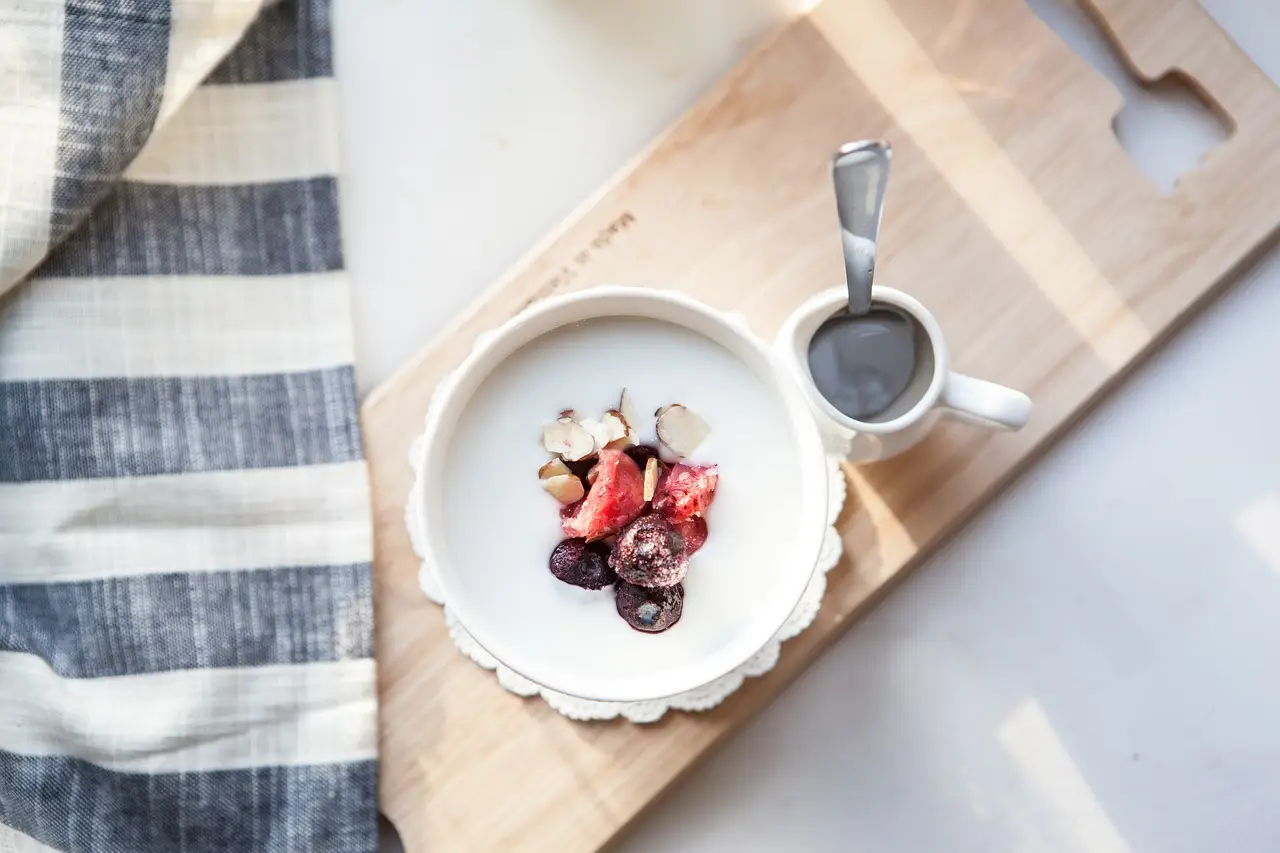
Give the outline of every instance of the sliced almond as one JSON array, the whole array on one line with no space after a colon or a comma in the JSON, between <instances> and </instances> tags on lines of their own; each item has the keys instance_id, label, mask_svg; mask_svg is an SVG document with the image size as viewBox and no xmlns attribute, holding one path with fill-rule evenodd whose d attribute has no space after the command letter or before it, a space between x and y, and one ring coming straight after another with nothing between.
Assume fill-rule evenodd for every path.
<instances>
[{"instance_id":1,"label":"sliced almond","mask_svg":"<svg viewBox=\"0 0 1280 853\"><path fill-rule=\"evenodd\" d=\"M681 404L674 404L660 409L657 419L657 434L662 443L675 454L682 458L691 455L710 433L710 427L702 417Z\"/></svg>"},{"instance_id":2,"label":"sliced almond","mask_svg":"<svg viewBox=\"0 0 1280 853\"><path fill-rule=\"evenodd\" d=\"M661 418L663 414L673 407L673 405L679 405L677 404L670 404L659 407L655 412L655 418Z\"/></svg>"},{"instance_id":3,"label":"sliced almond","mask_svg":"<svg viewBox=\"0 0 1280 853\"><path fill-rule=\"evenodd\" d=\"M561 458L557 457L543 465L538 472L539 479L546 480L556 476L572 475L572 471L568 467Z\"/></svg>"},{"instance_id":4,"label":"sliced almond","mask_svg":"<svg viewBox=\"0 0 1280 853\"><path fill-rule=\"evenodd\" d=\"M572 504L582 499L585 494L585 490L580 479L572 474L552 476L543 481L543 488L562 504L567 505Z\"/></svg>"},{"instance_id":5,"label":"sliced almond","mask_svg":"<svg viewBox=\"0 0 1280 853\"><path fill-rule=\"evenodd\" d=\"M657 458L650 456L647 461L644 473L643 490L643 500L647 502L652 500L656 492L660 471L660 463Z\"/></svg>"},{"instance_id":6,"label":"sliced almond","mask_svg":"<svg viewBox=\"0 0 1280 853\"><path fill-rule=\"evenodd\" d=\"M602 434L597 436L597 440L604 438L604 442L601 446L610 449L621 449L636 443L635 434L629 423L618 410L609 410L601 417Z\"/></svg>"},{"instance_id":7,"label":"sliced almond","mask_svg":"<svg viewBox=\"0 0 1280 853\"><path fill-rule=\"evenodd\" d=\"M561 418L543 426L543 444L547 451L561 456L568 461L576 461L584 458L594 452L596 448L593 436L583 425L569 418Z\"/></svg>"},{"instance_id":8,"label":"sliced almond","mask_svg":"<svg viewBox=\"0 0 1280 853\"><path fill-rule=\"evenodd\" d=\"M602 448L607 444L610 439L610 435L609 431L601 421L590 418L584 418L578 422L583 426L592 437L597 450Z\"/></svg>"},{"instance_id":9,"label":"sliced almond","mask_svg":"<svg viewBox=\"0 0 1280 853\"><path fill-rule=\"evenodd\" d=\"M576 410L570 409L565 409L559 413L558 417L563 419L578 420Z\"/></svg>"},{"instance_id":10,"label":"sliced almond","mask_svg":"<svg viewBox=\"0 0 1280 853\"><path fill-rule=\"evenodd\" d=\"M598 465L593 465L587 472L585 478L588 484L589 485L593 485L599 474Z\"/></svg>"},{"instance_id":11,"label":"sliced almond","mask_svg":"<svg viewBox=\"0 0 1280 853\"><path fill-rule=\"evenodd\" d=\"M639 425L639 417L627 388L624 388L621 393L619 402L618 411L621 416L628 426L628 431L634 435Z\"/></svg>"}]
</instances>

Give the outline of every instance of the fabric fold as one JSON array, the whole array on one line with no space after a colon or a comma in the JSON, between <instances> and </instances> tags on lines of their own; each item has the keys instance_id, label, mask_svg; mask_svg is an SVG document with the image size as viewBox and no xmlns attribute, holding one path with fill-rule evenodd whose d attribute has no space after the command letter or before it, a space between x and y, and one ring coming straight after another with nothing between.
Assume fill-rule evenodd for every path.
<instances>
[{"instance_id":1,"label":"fabric fold","mask_svg":"<svg viewBox=\"0 0 1280 853\"><path fill-rule=\"evenodd\" d=\"M178 110L206 76L230 54L262 10L262 0L39 0L0 12L0 29L7 33L4 50L17 49L0 64L0 92L9 93L0 103L0 151L8 149L13 174L0 193L0 207L5 213L5 226L0 228L0 295L26 276L108 196L156 129ZM290 20L282 6L269 9L272 21Z\"/></svg>"},{"instance_id":2,"label":"fabric fold","mask_svg":"<svg viewBox=\"0 0 1280 853\"><path fill-rule=\"evenodd\" d=\"M0 193L0 292L0 373L0 847L45 851L375 851L377 844L377 712L372 621L372 521L355 392L349 292L339 228L337 117L326 0L84 0L34 0L0 12L0 45L17 47L0 65L0 151L11 155Z\"/></svg>"}]
</instances>

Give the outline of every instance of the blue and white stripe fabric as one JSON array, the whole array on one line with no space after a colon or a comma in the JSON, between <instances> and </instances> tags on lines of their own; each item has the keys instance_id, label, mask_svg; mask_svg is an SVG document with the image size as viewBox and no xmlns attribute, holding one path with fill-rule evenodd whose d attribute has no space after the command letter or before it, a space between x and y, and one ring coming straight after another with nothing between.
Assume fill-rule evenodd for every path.
<instances>
[{"instance_id":1,"label":"blue and white stripe fabric","mask_svg":"<svg viewBox=\"0 0 1280 853\"><path fill-rule=\"evenodd\" d=\"M0 853L11 851L279 851L370 851L376 849L376 700L373 655L370 506L355 394L350 308L338 220L338 117L326 0L17 0L0 4Z\"/></svg>"}]
</instances>

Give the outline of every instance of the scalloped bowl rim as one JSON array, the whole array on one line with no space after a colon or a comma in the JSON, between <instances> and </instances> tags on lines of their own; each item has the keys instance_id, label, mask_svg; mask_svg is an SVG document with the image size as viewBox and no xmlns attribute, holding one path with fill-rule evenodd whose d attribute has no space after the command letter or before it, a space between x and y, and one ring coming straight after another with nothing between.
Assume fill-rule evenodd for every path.
<instances>
[{"instance_id":1,"label":"scalloped bowl rim","mask_svg":"<svg viewBox=\"0 0 1280 853\"><path fill-rule=\"evenodd\" d=\"M770 347L751 332L741 317L724 313L684 294L642 287L602 286L538 301L497 328L479 335L473 349L460 366L443 380L429 410L418 461L422 474L415 488L423 489L418 505L425 560L432 566L446 605L483 649L515 672L545 688L583 699L614 702L635 702L666 698L703 686L740 667L771 640L799 603L816 567L827 527L828 467L819 429L801 387ZM587 677L523 653L518 642L484 616L483 607L457 594L449 575L458 569L451 560L442 529L442 513L428 490L442 479L447 449L438 439L442 431L462 412L473 393L506 357L537 338L571 323L592 319L629 316L656 319L678 325L714 341L742 360L741 349L767 369L771 387L782 399L799 463L800 508L792 553L797 567L788 573L780 593L756 607L737 636L713 654L695 658L654 676Z\"/></svg>"}]
</instances>

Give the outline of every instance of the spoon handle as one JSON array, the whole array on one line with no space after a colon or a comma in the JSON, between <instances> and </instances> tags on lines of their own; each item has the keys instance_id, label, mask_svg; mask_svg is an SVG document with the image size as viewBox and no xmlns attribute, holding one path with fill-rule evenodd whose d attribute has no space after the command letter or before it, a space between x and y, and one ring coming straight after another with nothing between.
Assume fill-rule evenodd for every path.
<instances>
[{"instance_id":1,"label":"spoon handle","mask_svg":"<svg viewBox=\"0 0 1280 853\"><path fill-rule=\"evenodd\" d=\"M892 154L890 145L884 142L861 141L849 143L841 147L832 160L832 175L840 224L850 313L856 315L867 314L871 305L871 292L876 256L876 245Z\"/></svg>"}]
</instances>

